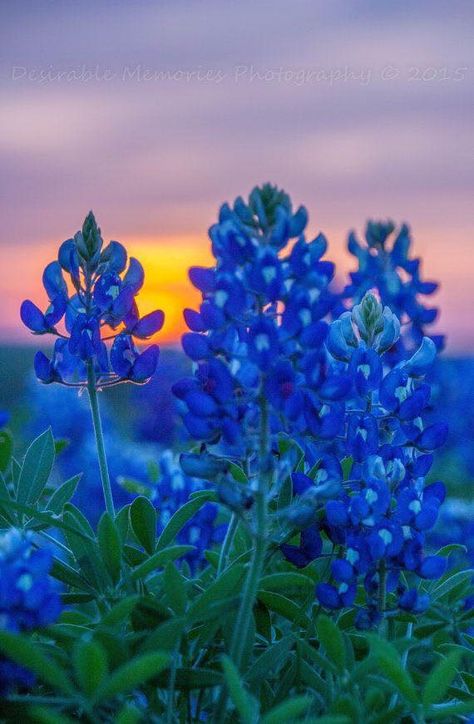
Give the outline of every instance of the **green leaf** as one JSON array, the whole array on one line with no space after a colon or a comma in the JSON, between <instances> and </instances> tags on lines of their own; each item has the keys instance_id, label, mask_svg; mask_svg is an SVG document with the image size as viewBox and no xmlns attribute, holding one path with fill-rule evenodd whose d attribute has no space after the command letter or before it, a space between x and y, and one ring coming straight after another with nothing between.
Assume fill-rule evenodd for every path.
<instances>
[{"instance_id":1,"label":"green leaf","mask_svg":"<svg viewBox=\"0 0 474 724\"><path fill-rule=\"evenodd\" d=\"M70 442L67 438L56 438L54 442L55 450L55 455L57 456L59 455L69 446Z\"/></svg>"},{"instance_id":2,"label":"green leaf","mask_svg":"<svg viewBox=\"0 0 474 724\"><path fill-rule=\"evenodd\" d=\"M262 724L290 724L296 721L296 718L305 715L311 705L312 701L311 697L306 696L293 696L272 709L263 717Z\"/></svg>"},{"instance_id":3,"label":"green leaf","mask_svg":"<svg viewBox=\"0 0 474 724\"><path fill-rule=\"evenodd\" d=\"M95 541L86 539L81 535L78 526L77 518L68 509L71 504L67 504L63 517L64 522L70 527L66 532L66 538L69 546L80 569L82 574L95 590L104 590L108 582L107 580L108 576L103 562L99 554L99 550Z\"/></svg>"},{"instance_id":4,"label":"green leaf","mask_svg":"<svg viewBox=\"0 0 474 724\"><path fill-rule=\"evenodd\" d=\"M246 674L245 678L249 682L264 680L268 677L269 672L277 670L285 661L294 643L294 637L289 634L267 648L254 662Z\"/></svg>"},{"instance_id":5,"label":"green leaf","mask_svg":"<svg viewBox=\"0 0 474 724\"><path fill-rule=\"evenodd\" d=\"M430 708L427 716L428 720L438 720L446 722L453 721L453 717L466 716L474 713L474 699L469 701L443 705L434 706Z\"/></svg>"},{"instance_id":6,"label":"green leaf","mask_svg":"<svg viewBox=\"0 0 474 724\"><path fill-rule=\"evenodd\" d=\"M298 666L298 671L300 679L306 686L313 689L317 692L324 698L326 698L327 690L327 682L320 675L315 667L311 666L303 659L300 659Z\"/></svg>"},{"instance_id":7,"label":"green leaf","mask_svg":"<svg viewBox=\"0 0 474 724\"><path fill-rule=\"evenodd\" d=\"M321 614L317 619L315 623L317 635L331 661L335 664L339 672L343 672L346 665L346 655L343 634L335 623L328 616Z\"/></svg>"},{"instance_id":8,"label":"green leaf","mask_svg":"<svg viewBox=\"0 0 474 724\"><path fill-rule=\"evenodd\" d=\"M79 508L69 502L65 504L65 511L69 513L74 519L76 523L75 527L74 525L75 530L78 530L85 534L91 540L95 540L94 532L88 520Z\"/></svg>"},{"instance_id":9,"label":"green leaf","mask_svg":"<svg viewBox=\"0 0 474 724\"><path fill-rule=\"evenodd\" d=\"M158 568L162 567L168 563L168 561L175 560L183 556L190 551L194 550L194 546L184 545L176 545L157 552L138 565L132 572L130 577L133 581L141 579L147 576L150 572L154 571Z\"/></svg>"},{"instance_id":10,"label":"green leaf","mask_svg":"<svg viewBox=\"0 0 474 724\"><path fill-rule=\"evenodd\" d=\"M431 596L433 601L441 600L449 595L452 590L460 584L469 584L474 574L474 569L468 569L449 574L437 585L434 588Z\"/></svg>"},{"instance_id":11,"label":"green leaf","mask_svg":"<svg viewBox=\"0 0 474 724\"><path fill-rule=\"evenodd\" d=\"M300 626L307 628L311 627L311 621L298 604L280 594L266 591L260 591L258 594L258 599L265 604L268 608Z\"/></svg>"},{"instance_id":12,"label":"green leaf","mask_svg":"<svg viewBox=\"0 0 474 724\"><path fill-rule=\"evenodd\" d=\"M10 508L25 514L31 519L28 525L29 528L40 529L49 527L61 529L66 532L71 532L81 537L86 541L93 542L92 538L81 530L78 529L77 525L72 526L66 523L55 515L48 512L41 511L30 505L22 504L14 500L3 498L0 494L0 504L5 504ZM30 522L34 519L34 525Z\"/></svg>"},{"instance_id":13,"label":"green leaf","mask_svg":"<svg viewBox=\"0 0 474 724\"><path fill-rule=\"evenodd\" d=\"M201 615L206 614L210 608L222 599L228 599L237 589L243 577L245 569L243 565L233 565L225 571L209 585L199 598L194 601L188 612L189 620L199 620Z\"/></svg>"},{"instance_id":14,"label":"green leaf","mask_svg":"<svg viewBox=\"0 0 474 724\"><path fill-rule=\"evenodd\" d=\"M418 703L418 696L413 682L409 674L403 667L401 663L399 653L393 645L375 636L370 636L371 648L376 657L379 662L381 669L380 673L393 684L405 700L413 705Z\"/></svg>"},{"instance_id":15,"label":"green leaf","mask_svg":"<svg viewBox=\"0 0 474 724\"><path fill-rule=\"evenodd\" d=\"M163 576L163 588L170 605L172 609L177 615L181 615L185 613L187 602L187 596L185 579L178 571L173 563L169 562L166 566Z\"/></svg>"},{"instance_id":16,"label":"green leaf","mask_svg":"<svg viewBox=\"0 0 474 724\"><path fill-rule=\"evenodd\" d=\"M467 548L464 544L455 543L449 544L444 546L437 551L435 555L439 556L448 557L451 553L456 552L464 554L467 552Z\"/></svg>"},{"instance_id":17,"label":"green leaf","mask_svg":"<svg viewBox=\"0 0 474 724\"><path fill-rule=\"evenodd\" d=\"M73 651L73 664L76 680L83 692L90 696L95 692L106 676L108 672L107 658L104 649L98 642L90 640L80 640L76 644Z\"/></svg>"},{"instance_id":18,"label":"green leaf","mask_svg":"<svg viewBox=\"0 0 474 724\"><path fill-rule=\"evenodd\" d=\"M7 501L7 502L0 503L0 510L4 518L10 523L14 523L15 519L10 508L9 502L11 501L10 494L6 482L2 473L0 471L0 500Z\"/></svg>"},{"instance_id":19,"label":"green leaf","mask_svg":"<svg viewBox=\"0 0 474 724\"><path fill-rule=\"evenodd\" d=\"M121 570L121 540L113 519L108 512L104 512L98 524L98 538L99 548L104 562L114 584L119 582Z\"/></svg>"},{"instance_id":20,"label":"green leaf","mask_svg":"<svg viewBox=\"0 0 474 724\"><path fill-rule=\"evenodd\" d=\"M115 604L111 609L102 616L101 620L101 624L105 626L115 626L123 622L128 619L137 602L139 599L139 595L131 595Z\"/></svg>"},{"instance_id":21,"label":"green leaf","mask_svg":"<svg viewBox=\"0 0 474 724\"><path fill-rule=\"evenodd\" d=\"M157 550L161 550L173 542L176 536L183 527L204 504L213 497L212 491L199 491L202 495L191 500L175 512L162 532L157 543Z\"/></svg>"},{"instance_id":22,"label":"green leaf","mask_svg":"<svg viewBox=\"0 0 474 724\"><path fill-rule=\"evenodd\" d=\"M13 439L9 431L3 429L0 433L0 472L5 472L9 465L12 457L13 451Z\"/></svg>"},{"instance_id":23,"label":"green leaf","mask_svg":"<svg viewBox=\"0 0 474 724\"><path fill-rule=\"evenodd\" d=\"M58 580L68 585L83 591L94 592L94 590L90 585L86 579L82 577L79 573L70 566L54 556L51 571L51 575Z\"/></svg>"},{"instance_id":24,"label":"green leaf","mask_svg":"<svg viewBox=\"0 0 474 724\"><path fill-rule=\"evenodd\" d=\"M82 477L82 473L77 475L76 475L66 481L54 491L49 500L45 506L45 510L58 514L62 512L64 505L69 502L73 495L79 482Z\"/></svg>"},{"instance_id":25,"label":"green leaf","mask_svg":"<svg viewBox=\"0 0 474 724\"><path fill-rule=\"evenodd\" d=\"M120 509L115 518L115 523L122 541L126 541L128 536L129 528L129 509L131 505L127 504Z\"/></svg>"},{"instance_id":26,"label":"green leaf","mask_svg":"<svg viewBox=\"0 0 474 724\"><path fill-rule=\"evenodd\" d=\"M426 681L423 691L422 700L425 707L428 707L433 704L440 702L443 698L457 673L457 671L461 658L461 653L458 651L452 651L449 655L444 658L436 665Z\"/></svg>"},{"instance_id":27,"label":"green leaf","mask_svg":"<svg viewBox=\"0 0 474 724\"><path fill-rule=\"evenodd\" d=\"M170 659L169 655L162 652L146 654L137 657L116 669L103 683L96 692L94 699L97 702L102 702L123 693L128 692L145 683L156 676L168 666Z\"/></svg>"},{"instance_id":28,"label":"green leaf","mask_svg":"<svg viewBox=\"0 0 474 724\"><path fill-rule=\"evenodd\" d=\"M143 712L135 706L127 703L119 712L115 721L115 724L139 724L139 722L143 721Z\"/></svg>"},{"instance_id":29,"label":"green leaf","mask_svg":"<svg viewBox=\"0 0 474 724\"><path fill-rule=\"evenodd\" d=\"M343 476L344 480L350 479L349 478L349 476L351 472L353 464L353 458L350 456L345 456L341 462L341 464L343 472Z\"/></svg>"},{"instance_id":30,"label":"green leaf","mask_svg":"<svg viewBox=\"0 0 474 724\"><path fill-rule=\"evenodd\" d=\"M243 484L248 484L248 478L244 471L241 467L231 461L229 464L229 472L236 481Z\"/></svg>"},{"instance_id":31,"label":"green leaf","mask_svg":"<svg viewBox=\"0 0 474 724\"><path fill-rule=\"evenodd\" d=\"M117 483L126 491L135 495L141 495L145 497L149 497L152 492L152 488L148 485L142 483L134 478L122 476L117 476Z\"/></svg>"},{"instance_id":32,"label":"green leaf","mask_svg":"<svg viewBox=\"0 0 474 724\"><path fill-rule=\"evenodd\" d=\"M141 651L154 651L158 648L164 651L171 652L175 650L183 634L186 624L186 619L174 617L156 626L150 635L144 641L141 647Z\"/></svg>"},{"instance_id":33,"label":"green leaf","mask_svg":"<svg viewBox=\"0 0 474 724\"><path fill-rule=\"evenodd\" d=\"M222 658L222 666L227 687L230 697L240 717L241 724L255 724L258 720L258 714L259 708L258 703L246 690L240 678L239 672L229 657L224 655Z\"/></svg>"},{"instance_id":34,"label":"green leaf","mask_svg":"<svg viewBox=\"0 0 474 724\"><path fill-rule=\"evenodd\" d=\"M222 673L213 669L201 668L192 668L184 667L176 669L175 685L175 689L183 691L190 691L194 689L200 689L211 688L222 685ZM157 677L157 685L159 688L166 689L169 687L169 673L165 672Z\"/></svg>"},{"instance_id":35,"label":"green leaf","mask_svg":"<svg viewBox=\"0 0 474 724\"><path fill-rule=\"evenodd\" d=\"M17 500L21 503L36 503L39 499L48 480L54 463L55 453L54 440L51 429L49 428L32 442L26 453L19 477L17 489Z\"/></svg>"},{"instance_id":36,"label":"green leaf","mask_svg":"<svg viewBox=\"0 0 474 724\"><path fill-rule=\"evenodd\" d=\"M37 643L35 644L29 637L0 630L0 651L16 663L30 670L34 673L43 681L51 686L55 689L67 694L72 694L74 690L71 682L64 672L62 668L41 652Z\"/></svg>"},{"instance_id":37,"label":"green leaf","mask_svg":"<svg viewBox=\"0 0 474 724\"><path fill-rule=\"evenodd\" d=\"M270 591L277 591L284 590L287 594L290 590L297 589L304 589L304 592L314 588L314 583L311 578L300 573L294 572L285 572L281 573L274 573L263 577L260 582L260 589Z\"/></svg>"},{"instance_id":38,"label":"green leaf","mask_svg":"<svg viewBox=\"0 0 474 724\"><path fill-rule=\"evenodd\" d=\"M155 507L145 496L136 497L132 503L129 510L130 520L130 524L134 534L139 542L147 552L151 554L154 550L155 544L155 538L157 522L157 516Z\"/></svg>"},{"instance_id":39,"label":"green leaf","mask_svg":"<svg viewBox=\"0 0 474 724\"><path fill-rule=\"evenodd\" d=\"M60 714L56 709L52 709L42 706L32 706L28 708L29 715L31 718L27 721L37 724L73 724L73 720L68 717L64 714Z\"/></svg>"}]
</instances>

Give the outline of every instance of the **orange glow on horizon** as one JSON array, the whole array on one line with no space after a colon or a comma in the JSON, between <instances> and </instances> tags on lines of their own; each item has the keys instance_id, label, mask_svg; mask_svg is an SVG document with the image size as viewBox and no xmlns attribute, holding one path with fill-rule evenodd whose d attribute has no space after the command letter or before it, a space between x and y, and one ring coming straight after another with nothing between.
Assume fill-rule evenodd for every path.
<instances>
[{"instance_id":1,"label":"orange glow on horizon","mask_svg":"<svg viewBox=\"0 0 474 724\"><path fill-rule=\"evenodd\" d=\"M165 325L152 341L162 344L176 343L183 332L187 330L183 317L183 309L187 307L198 308L200 301L200 293L191 284L188 277L189 266L211 266L213 261L208 239L204 236L198 237L174 237L165 241L144 238L137 241L122 239L130 255L139 259L145 270L145 283L136 300L141 314L145 314L158 308L165 312Z\"/></svg>"},{"instance_id":2,"label":"orange glow on horizon","mask_svg":"<svg viewBox=\"0 0 474 724\"><path fill-rule=\"evenodd\" d=\"M187 329L183 317L183 309L189 307L197 309L200 302L200 294L189 281L188 270L190 266L209 266L214 264L208 237L203 235L144 236L137 238L118 236L130 255L139 259L145 269L145 283L137 298L140 313L145 314L155 309L162 309L165 313L165 325L152 341L162 345L177 345L183 332ZM446 258L444 237L431 229L417 230L413 252L423 258L423 276L441 281L441 291L426 301L440 308L440 319L430 330L448 334L447 353L472 353L473 347L472 327L465 312L460 313L461 299L470 297L471 273L463 262L469 251L469 238L467 233L461 234L458 243L460 253ZM21 253L14 244L3 247L2 314L0 321L0 339L3 344L20 343L49 346L52 339L33 336L22 324L19 317L19 311L22 300L28 297L44 310L47 300L41 281L43 270L47 263L57 257L57 244L39 242L34 245L23 247ZM345 234L339 229L326 230L329 241L328 258L336 263L339 280L343 281L347 272L355 267L355 262L345 250Z\"/></svg>"}]
</instances>

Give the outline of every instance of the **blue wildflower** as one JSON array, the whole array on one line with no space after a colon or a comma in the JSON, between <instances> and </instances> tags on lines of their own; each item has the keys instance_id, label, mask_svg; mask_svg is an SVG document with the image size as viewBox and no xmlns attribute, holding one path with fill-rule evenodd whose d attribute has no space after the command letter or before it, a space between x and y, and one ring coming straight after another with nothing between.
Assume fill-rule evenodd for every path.
<instances>
[{"instance_id":1,"label":"blue wildflower","mask_svg":"<svg viewBox=\"0 0 474 724\"><path fill-rule=\"evenodd\" d=\"M162 328L164 316L159 309L140 318L135 299L144 282L143 268L136 259L130 258L127 268L127 253L122 245L113 240L105 247L93 214L91 211L85 220L81 231L60 246L58 260L47 265L43 275L43 284L49 299L49 307L44 313L29 299L22 303L20 312L23 323L35 334L50 334L58 336L51 360L41 351L35 357L35 370L39 380L46 384L56 382L72 386L85 386L88 382L89 369L93 370L97 386L109 386L126 380L140 384L147 381L155 372L158 359L158 350L155 345L140 353L136 348L132 339L147 339ZM74 293L70 293L64 275L68 275ZM107 340L115 340L110 351L107 346ZM111 334L103 332L108 328Z\"/></svg>"},{"instance_id":2,"label":"blue wildflower","mask_svg":"<svg viewBox=\"0 0 474 724\"><path fill-rule=\"evenodd\" d=\"M0 536L0 628L15 633L42 628L54 622L59 616L62 606L57 588L48 574L52 564L52 557L49 551L33 547L30 539L19 531L12 528ZM4 695L15 688L30 687L34 682L34 676L22 667L0 657L0 693Z\"/></svg>"}]
</instances>

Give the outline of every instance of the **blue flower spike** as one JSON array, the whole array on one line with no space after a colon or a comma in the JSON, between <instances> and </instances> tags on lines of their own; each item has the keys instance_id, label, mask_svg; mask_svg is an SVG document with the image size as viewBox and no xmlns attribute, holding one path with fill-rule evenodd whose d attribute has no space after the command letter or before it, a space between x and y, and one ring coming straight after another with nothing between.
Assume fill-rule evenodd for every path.
<instances>
[{"instance_id":1,"label":"blue flower spike","mask_svg":"<svg viewBox=\"0 0 474 724\"><path fill-rule=\"evenodd\" d=\"M38 352L35 361L35 369L38 379L45 384L55 382L71 386L81 387L87 384L87 367L93 365L97 388L108 387L126 381L138 384L146 383L156 370L159 352L155 344L143 351L136 348L135 340L147 340L162 328L165 316L160 309L140 317L135 299L144 282L144 271L137 259L130 258L127 265L127 251L118 241L112 241L105 246L93 213L89 212L85 220L82 229L60 246L57 259L46 266L43 276L43 284L49 299L49 306L44 313L29 299L22 303L20 313L23 323L36 335L50 334L57 337L51 360L42 352Z\"/></svg>"}]
</instances>

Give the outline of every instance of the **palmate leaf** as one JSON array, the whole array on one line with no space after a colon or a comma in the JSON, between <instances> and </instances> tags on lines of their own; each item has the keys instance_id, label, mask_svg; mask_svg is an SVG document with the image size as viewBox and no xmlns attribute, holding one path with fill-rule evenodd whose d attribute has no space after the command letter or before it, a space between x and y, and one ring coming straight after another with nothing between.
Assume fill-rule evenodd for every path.
<instances>
[{"instance_id":1,"label":"palmate leaf","mask_svg":"<svg viewBox=\"0 0 474 724\"><path fill-rule=\"evenodd\" d=\"M109 675L96 691L93 699L96 703L103 702L120 694L128 692L144 684L154 677L158 676L168 665L171 657L165 652L158 652L138 656L121 666Z\"/></svg>"},{"instance_id":2,"label":"palmate leaf","mask_svg":"<svg viewBox=\"0 0 474 724\"><path fill-rule=\"evenodd\" d=\"M17 502L34 504L39 500L51 473L55 457L55 446L51 428L49 428L32 442L26 453L18 480L16 494Z\"/></svg>"}]
</instances>

